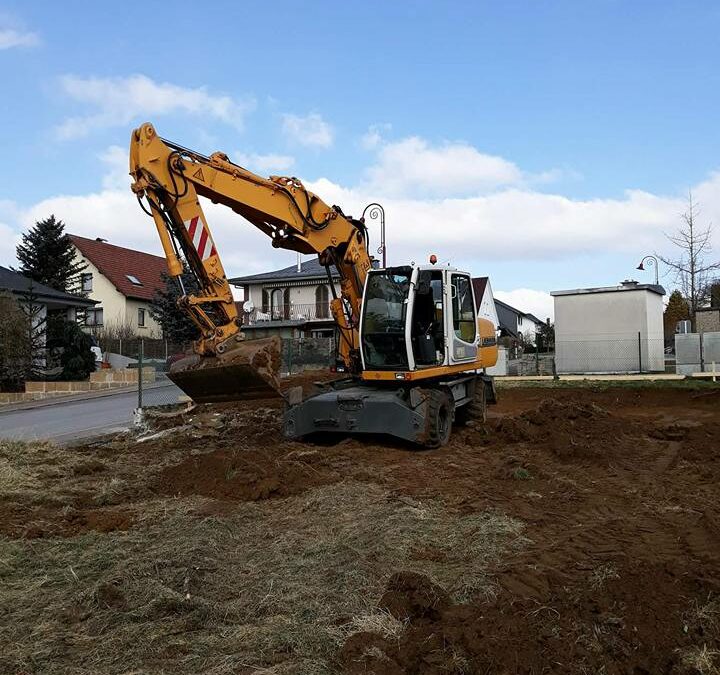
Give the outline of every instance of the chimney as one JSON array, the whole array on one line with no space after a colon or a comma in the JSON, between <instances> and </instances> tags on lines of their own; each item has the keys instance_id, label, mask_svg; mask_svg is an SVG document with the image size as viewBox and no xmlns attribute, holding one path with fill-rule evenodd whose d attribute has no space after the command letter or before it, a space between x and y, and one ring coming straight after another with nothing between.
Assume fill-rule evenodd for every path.
<instances>
[{"instance_id":1,"label":"chimney","mask_svg":"<svg viewBox=\"0 0 720 675\"><path fill-rule=\"evenodd\" d=\"M300 273L301 271L301 255L298 251L297 256L297 272Z\"/></svg>"},{"instance_id":2,"label":"chimney","mask_svg":"<svg viewBox=\"0 0 720 675\"><path fill-rule=\"evenodd\" d=\"M638 282L634 280L627 279L623 281L619 284L623 287L629 287L629 288L638 286Z\"/></svg>"}]
</instances>

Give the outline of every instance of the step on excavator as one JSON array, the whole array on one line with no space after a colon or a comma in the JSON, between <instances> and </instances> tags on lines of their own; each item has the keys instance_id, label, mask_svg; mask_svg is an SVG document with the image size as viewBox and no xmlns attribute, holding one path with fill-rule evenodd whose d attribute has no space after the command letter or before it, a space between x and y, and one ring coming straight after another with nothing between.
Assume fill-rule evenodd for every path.
<instances>
[{"instance_id":1,"label":"step on excavator","mask_svg":"<svg viewBox=\"0 0 720 675\"><path fill-rule=\"evenodd\" d=\"M131 132L130 172L134 180L132 188L142 208L155 222L171 277L175 277L183 292L178 304L197 327L201 336L193 343L193 354L174 363L168 377L198 404L280 397L281 340L277 337L253 340L245 339L232 292L198 197L226 206L268 236L273 247L315 255L326 270L333 297L330 306L336 329L336 373L345 373L343 378L319 386L319 392L304 399L299 386L285 392L284 434L294 440L316 434L388 434L428 448L447 444L453 424L484 423L487 404L496 400L493 378L484 372L497 362L496 330L491 321L478 317L470 274L437 264L433 255L428 265L404 265L375 269L368 250L368 233L364 222L345 215L339 206L329 206L294 177L271 176L265 179L236 164L220 151L206 156L160 137L149 122ZM182 279L187 270L196 278L199 291L186 293ZM333 267L340 277L339 293L333 281Z\"/></svg>"}]
</instances>

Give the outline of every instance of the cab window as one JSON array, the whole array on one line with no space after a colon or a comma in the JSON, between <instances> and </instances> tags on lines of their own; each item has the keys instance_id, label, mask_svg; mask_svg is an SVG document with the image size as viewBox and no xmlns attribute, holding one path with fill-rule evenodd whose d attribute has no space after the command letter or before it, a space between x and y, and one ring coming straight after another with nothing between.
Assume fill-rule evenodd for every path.
<instances>
[{"instance_id":1,"label":"cab window","mask_svg":"<svg viewBox=\"0 0 720 675\"><path fill-rule=\"evenodd\" d=\"M451 278L452 290L453 327L456 337L466 342L474 342L476 334L476 327L475 312L469 276L453 274Z\"/></svg>"}]
</instances>

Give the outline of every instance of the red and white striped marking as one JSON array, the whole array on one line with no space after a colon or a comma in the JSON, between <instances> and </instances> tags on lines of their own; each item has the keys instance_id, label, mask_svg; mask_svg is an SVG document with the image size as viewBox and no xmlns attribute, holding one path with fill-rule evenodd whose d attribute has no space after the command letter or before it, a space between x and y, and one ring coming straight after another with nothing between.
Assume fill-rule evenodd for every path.
<instances>
[{"instance_id":1,"label":"red and white striped marking","mask_svg":"<svg viewBox=\"0 0 720 675\"><path fill-rule=\"evenodd\" d=\"M216 250L214 244L207 228L197 215L196 217L184 222L190 238L202 262L212 255L216 255Z\"/></svg>"}]
</instances>

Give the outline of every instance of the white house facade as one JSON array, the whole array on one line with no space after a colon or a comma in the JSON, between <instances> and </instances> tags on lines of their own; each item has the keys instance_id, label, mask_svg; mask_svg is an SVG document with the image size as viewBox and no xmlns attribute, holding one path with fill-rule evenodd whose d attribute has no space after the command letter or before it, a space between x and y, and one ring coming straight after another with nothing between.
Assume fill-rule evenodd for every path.
<instances>
[{"instance_id":1,"label":"white house facade","mask_svg":"<svg viewBox=\"0 0 720 675\"><path fill-rule=\"evenodd\" d=\"M162 338L162 328L150 315L150 305L156 291L164 286L160 276L166 268L165 258L113 245L101 239L90 239L70 234L76 252L76 261L87 266L81 277L82 291L91 299L96 301L95 307L86 311L85 322L87 330L104 330L111 333L115 330L129 331L140 337Z\"/></svg>"},{"instance_id":2,"label":"white house facade","mask_svg":"<svg viewBox=\"0 0 720 675\"><path fill-rule=\"evenodd\" d=\"M333 287L336 294L340 294L339 277L333 267L331 284L325 269L315 258L285 268L265 273L229 279L230 283L243 290L243 329L257 337L277 334L283 337L330 337L334 335L334 323L330 311L330 302L333 297Z\"/></svg>"}]
</instances>

